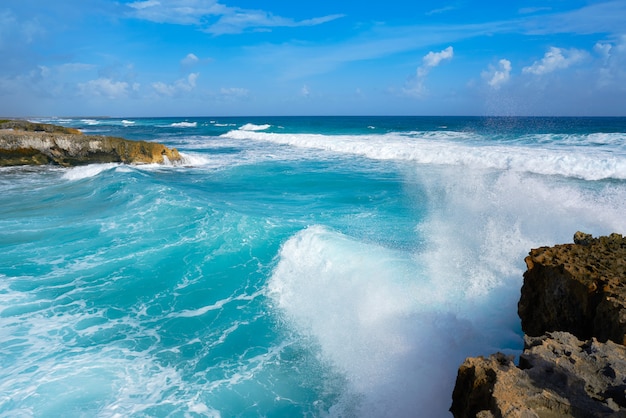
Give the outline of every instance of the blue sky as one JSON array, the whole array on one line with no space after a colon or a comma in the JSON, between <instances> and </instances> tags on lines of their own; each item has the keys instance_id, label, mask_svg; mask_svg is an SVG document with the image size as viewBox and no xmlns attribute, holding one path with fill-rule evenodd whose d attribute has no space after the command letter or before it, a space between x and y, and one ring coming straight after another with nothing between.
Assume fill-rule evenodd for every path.
<instances>
[{"instance_id":1,"label":"blue sky","mask_svg":"<svg viewBox=\"0 0 626 418\"><path fill-rule=\"evenodd\" d=\"M407 1L387 0L289 2L280 0L1 0L0 13L0 116L122 116L366 115L626 115L626 0L596 1L569 0L479 1Z\"/></svg>"}]
</instances>

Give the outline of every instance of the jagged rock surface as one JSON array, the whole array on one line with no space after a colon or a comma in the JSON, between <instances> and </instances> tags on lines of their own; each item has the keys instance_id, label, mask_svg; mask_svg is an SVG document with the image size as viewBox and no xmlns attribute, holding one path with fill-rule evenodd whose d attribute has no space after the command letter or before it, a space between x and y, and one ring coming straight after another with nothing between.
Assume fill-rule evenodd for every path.
<instances>
[{"instance_id":1,"label":"jagged rock surface","mask_svg":"<svg viewBox=\"0 0 626 418\"><path fill-rule=\"evenodd\" d=\"M74 129L45 124L35 124L23 121L7 121L0 124L0 166L29 165L56 164L63 166L70 166L94 163L102 163L117 162L138 164L149 163L160 163L178 161L182 158L177 150L168 148L162 144L143 141L132 141L121 138L100 136L87 136Z\"/></svg>"},{"instance_id":2,"label":"jagged rock surface","mask_svg":"<svg viewBox=\"0 0 626 418\"><path fill-rule=\"evenodd\" d=\"M539 337L526 337L524 353L520 357L520 367L514 364L513 357L498 353L486 358L468 358L459 369L451 410L455 417L540 417L626 417L626 347L611 342L599 343L596 339L581 341L571 334L563 332L555 332Z\"/></svg>"},{"instance_id":3,"label":"jagged rock surface","mask_svg":"<svg viewBox=\"0 0 626 418\"><path fill-rule=\"evenodd\" d=\"M533 249L525 260L528 268L524 275L524 282L518 307L518 313L521 319L523 332L532 336L538 336L550 331L567 331L582 339L594 337L603 342L609 339L620 344L625 344L626 328L626 239L617 233L606 237L594 238L578 232L574 243Z\"/></svg>"},{"instance_id":4,"label":"jagged rock surface","mask_svg":"<svg viewBox=\"0 0 626 418\"><path fill-rule=\"evenodd\" d=\"M594 239L591 235L576 232L573 244L560 245L532 250L526 260L528 269L524 276L524 283L518 309L525 335L525 346L517 367L512 357L499 353L487 357L468 358L459 369L450 410L455 417L537 417L541 418L564 417L626 417L626 348L624 344L625 328L626 240L619 234Z\"/></svg>"}]
</instances>

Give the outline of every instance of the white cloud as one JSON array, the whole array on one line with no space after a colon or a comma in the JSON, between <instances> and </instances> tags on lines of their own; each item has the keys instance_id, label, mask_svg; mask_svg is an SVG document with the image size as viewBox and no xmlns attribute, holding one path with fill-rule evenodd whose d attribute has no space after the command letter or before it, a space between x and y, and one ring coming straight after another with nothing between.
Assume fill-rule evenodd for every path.
<instances>
[{"instance_id":1,"label":"white cloud","mask_svg":"<svg viewBox=\"0 0 626 418\"><path fill-rule=\"evenodd\" d=\"M603 59L599 70L599 75L596 81L599 87L612 87L617 91L626 89L626 35L623 35L617 39L615 43L596 43L593 50Z\"/></svg>"},{"instance_id":2,"label":"white cloud","mask_svg":"<svg viewBox=\"0 0 626 418\"><path fill-rule=\"evenodd\" d=\"M447 48L439 52L430 52L423 57L423 65L417 69L417 73L418 77L422 77L428 74L431 68L438 66L442 61L452 59L454 53L452 45L447 47Z\"/></svg>"},{"instance_id":3,"label":"white cloud","mask_svg":"<svg viewBox=\"0 0 626 418\"><path fill-rule=\"evenodd\" d=\"M177 80L172 84L168 84L163 82L156 82L152 83L153 89L159 94L165 96L174 96L183 93L187 92L191 92L196 86L199 73L191 73L185 78Z\"/></svg>"},{"instance_id":4,"label":"white cloud","mask_svg":"<svg viewBox=\"0 0 626 418\"><path fill-rule=\"evenodd\" d=\"M186 66L193 66L193 65L198 63L199 62L199 58L194 54L193 53L189 53L185 58L181 60L181 65Z\"/></svg>"},{"instance_id":5,"label":"white cloud","mask_svg":"<svg viewBox=\"0 0 626 418\"><path fill-rule=\"evenodd\" d=\"M512 66L510 61L506 59L501 59L498 63L498 67L490 67L490 70L483 72L483 78L487 79L487 84L493 88L498 89L510 79L510 74L512 70Z\"/></svg>"},{"instance_id":6,"label":"white cloud","mask_svg":"<svg viewBox=\"0 0 626 418\"><path fill-rule=\"evenodd\" d=\"M78 86L81 93L86 96L98 96L113 99L124 98L128 96L129 88L129 83L120 81L115 81L109 78L98 78L100 79L91 80L85 83L79 83ZM134 85L133 88L138 90L138 85Z\"/></svg>"},{"instance_id":7,"label":"white cloud","mask_svg":"<svg viewBox=\"0 0 626 418\"><path fill-rule=\"evenodd\" d=\"M189 87L189 91L190 90L196 87L196 83L199 76L199 73L192 73L187 77L187 81L186 85L183 81L183 85L185 85Z\"/></svg>"},{"instance_id":8,"label":"white cloud","mask_svg":"<svg viewBox=\"0 0 626 418\"><path fill-rule=\"evenodd\" d=\"M210 58L201 58L197 56L197 55L193 53L188 53L180 62L180 67L182 72L189 72L193 68L199 65L202 65L210 62L213 60Z\"/></svg>"},{"instance_id":9,"label":"white cloud","mask_svg":"<svg viewBox=\"0 0 626 418\"><path fill-rule=\"evenodd\" d=\"M303 85L300 91L300 93L303 97L308 98L310 95L310 90L308 86L307 85Z\"/></svg>"},{"instance_id":10,"label":"white cloud","mask_svg":"<svg viewBox=\"0 0 626 418\"><path fill-rule=\"evenodd\" d=\"M585 59L586 52L575 49L564 49L555 47L551 47L541 60L534 62L531 66L523 67L522 72L538 75L547 74L561 69L565 69Z\"/></svg>"},{"instance_id":11,"label":"white cloud","mask_svg":"<svg viewBox=\"0 0 626 418\"><path fill-rule=\"evenodd\" d=\"M402 90L402 93L407 96L414 97L423 97L426 93L426 88L424 82L426 77L432 68L439 66L442 61L453 59L454 51L452 46L449 46L442 51L436 52L431 51L422 58L422 65L417 68L415 76L411 77L405 84Z\"/></svg>"}]
</instances>

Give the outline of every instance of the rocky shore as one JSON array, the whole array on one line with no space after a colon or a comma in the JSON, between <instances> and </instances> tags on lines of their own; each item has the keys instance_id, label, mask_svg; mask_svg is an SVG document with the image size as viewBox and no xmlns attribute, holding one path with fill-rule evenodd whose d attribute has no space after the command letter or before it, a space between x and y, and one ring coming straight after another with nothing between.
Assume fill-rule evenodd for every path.
<instances>
[{"instance_id":1,"label":"rocky shore","mask_svg":"<svg viewBox=\"0 0 626 418\"><path fill-rule=\"evenodd\" d=\"M527 267L518 308L524 334L524 349L516 366L513 356L497 353L487 357L468 358L459 369L450 410L455 418L476 417L626 417L626 288L626 239L618 234L597 238L577 231L574 237L574 243L533 249L525 260Z\"/></svg>"},{"instance_id":2,"label":"rocky shore","mask_svg":"<svg viewBox=\"0 0 626 418\"><path fill-rule=\"evenodd\" d=\"M39 165L52 164L64 166L71 166L98 163L105 163L116 162L134 164L162 163L180 161L181 157L176 149L171 149L159 143L140 141L134 141L115 137L84 135L78 130L54 125L35 123L18 120L5 120L0 122L0 166L31 165Z\"/></svg>"}]
</instances>

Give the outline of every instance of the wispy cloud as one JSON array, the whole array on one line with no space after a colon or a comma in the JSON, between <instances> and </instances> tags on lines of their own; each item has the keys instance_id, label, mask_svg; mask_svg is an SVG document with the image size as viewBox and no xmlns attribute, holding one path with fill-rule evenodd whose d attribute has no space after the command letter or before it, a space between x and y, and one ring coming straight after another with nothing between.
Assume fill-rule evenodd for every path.
<instances>
[{"instance_id":1,"label":"wispy cloud","mask_svg":"<svg viewBox=\"0 0 626 418\"><path fill-rule=\"evenodd\" d=\"M222 99L232 100L236 99L240 99L248 97L250 95L250 91L248 89L239 87L234 87L224 88L224 87L220 89L219 94Z\"/></svg>"},{"instance_id":2,"label":"wispy cloud","mask_svg":"<svg viewBox=\"0 0 626 418\"><path fill-rule=\"evenodd\" d=\"M444 61L453 59L454 53L453 46L449 46L446 48L438 52L431 51L422 58L422 65L417 68L415 76L409 79L404 88L403 93L410 96L419 97L423 96L426 90L425 88L424 81L426 77L432 69L440 65Z\"/></svg>"},{"instance_id":3,"label":"wispy cloud","mask_svg":"<svg viewBox=\"0 0 626 418\"><path fill-rule=\"evenodd\" d=\"M187 92L191 92L196 86L197 80L199 76L199 73L190 73L187 77L176 80L173 84L168 84L160 81L152 83L152 87L159 95L168 96L175 96L179 94Z\"/></svg>"},{"instance_id":4,"label":"wispy cloud","mask_svg":"<svg viewBox=\"0 0 626 418\"><path fill-rule=\"evenodd\" d=\"M83 83L79 83L78 86L81 94L88 97L98 96L99 97L103 97L109 99L121 99L126 98L131 90L135 91L139 89L139 84L130 84L124 81L116 81L110 78L99 78Z\"/></svg>"},{"instance_id":5,"label":"wispy cloud","mask_svg":"<svg viewBox=\"0 0 626 418\"><path fill-rule=\"evenodd\" d=\"M620 34L624 32L624 16L626 16L626 3L622 0L615 0L592 4L575 10L564 12L542 14L538 16L530 16L520 21L514 26L524 30L527 34L542 34L565 33L587 34L600 33L615 33Z\"/></svg>"},{"instance_id":6,"label":"wispy cloud","mask_svg":"<svg viewBox=\"0 0 626 418\"><path fill-rule=\"evenodd\" d=\"M193 68L203 64L209 63L209 62L213 61L212 58L201 58L197 56L197 55L193 53L189 53L180 61L180 65L181 71L185 72L189 72Z\"/></svg>"},{"instance_id":7,"label":"wispy cloud","mask_svg":"<svg viewBox=\"0 0 626 418\"><path fill-rule=\"evenodd\" d=\"M314 26L326 23L344 16L340 14L335 14L298 21L290 18L278 16L266 11L245 9L223 5L214 0L170 0L166 1L152 0L129 2L130 13L133 17L160 23L168 23L188 25L195 25L205 32L217 35L242 33L248 31L262 31L277 27L291 27Z\"/></svg>"},{"instance_id":8,"label":"wispy cloud","mask_svg":"<svg viewBox=\"0 0 626 418\"><path fill-rule=\"evenodd\" d=\"M229 12L229 8L220 4L216 1L212 0L147 0L145 1L136 1L128 4L130 14L137 18L159 23L168 23L188 25L200 25L204 23L209 16L218 16Z\"/></svg>"},{"instance_id":9,"label":"wispy cloud","mask_svg":"<svg viewBox=\"0 0 626 418\"><path fill-rule=\"evenodd\" d=\"M426 13L427 16L430 16L444 13L455 10L459 7L455 6L445 6L445 7L434 9Z\"/></svg>"},{"instance_id":10,"label":"wispy cloud","mask_svg":"<svg viewBox=\"0 0 626 418\"><path fill-rule=\"evenodd\" d=\"M198 63L200 60L195 54L191 53L189 53L186 57L181 60L181 65L185 67L189 67L194 65Z\"/></svg>"},{"instance_id":11,"label":"wispy cloud","mask_svg":"<svg viewBox=\"0 0 626 418\"><path fill-rule=\"evenodd\" d=\"M552 8L550 7L526 7L518 10L519 15L520 14L532 14L540 12L547 12L552 10Z\"/></svg>"},{"instance_id":12,"label":"wispy cloud","mask_svg":"<svg viewBox=\"0 0 626 418\"><path fill-rule=\"evenodd\" d=\"M626 35L621 35L616 42L599 42L594 45L594 50L600 57L602 62L597 79L597 84L601 87L613 86L616 91L626 91Z\"/></svg>"},{"instance_id":13,"label":"wispy cloud","mask_svg":"<svg viewBox=\"0 0 626 418\"><path fill-rule=\"evenodd\" d=\"M9 10L0 11L0 49L8 43L19 42L19 43L28 44L32 43L36 39L44 37L46 32L44 28L36 18L32 18L25 20L19 20L17 16Z\"/></svg>"},{"instance_id":14,"label":"wispy cloud","mask_svg":"<svg viewBox=\"0 0 626 418\"><path fill-rule=\"evenodd\" d=\"M565 69L584 60L588 53L575 49L565 49L554 47L550 47L541 60L536 61L530 66L524 67L522 70L523 73L528 73L538 75L544 75L561 69Z\"/></svg>"},{"instance_id":15,"label":"wispy cloud","mask_svg":"<svg viewBox=\"0 0 626 418\"><path fill-rule=\"evenodd\" d=\"M216 35L241 33L247 30L260 31L266 30L277 27L292 27L315 26L343 17L343 15L338 14L299 21L274 15L265 11L249 10L238 10L222 15L217 22L207 27L204 31Z\"/></svg>"}]
</instances>

